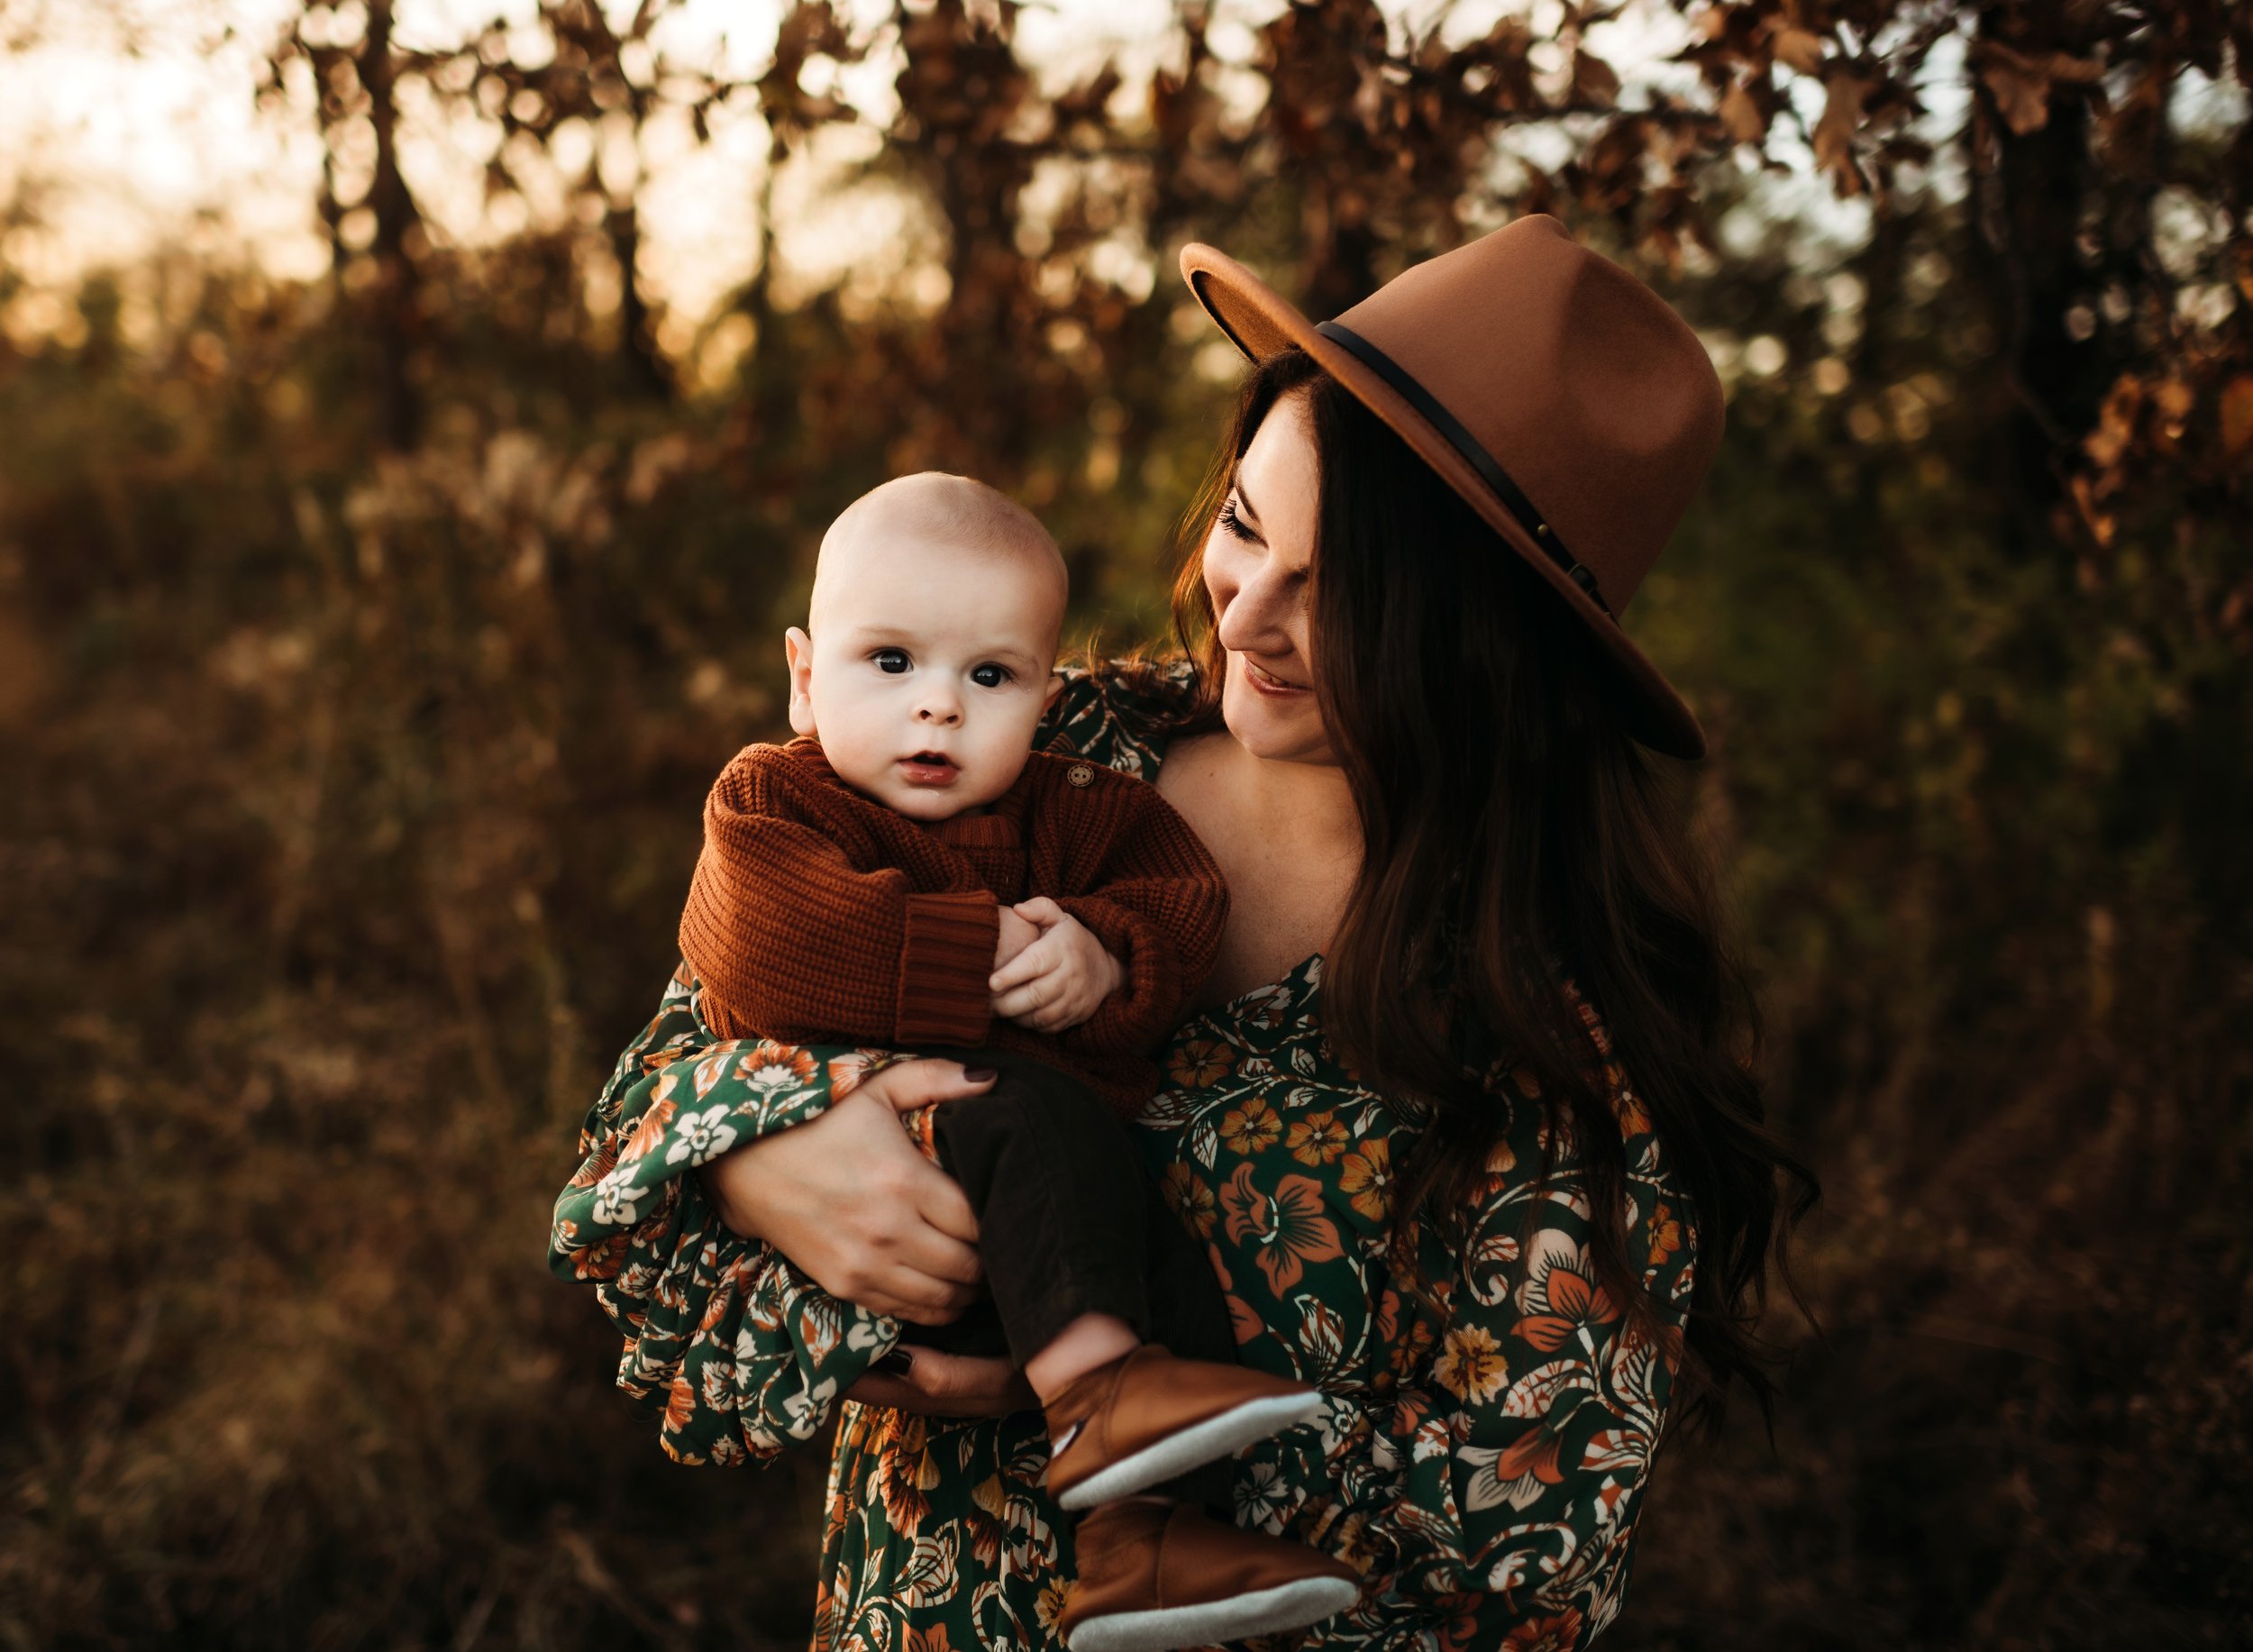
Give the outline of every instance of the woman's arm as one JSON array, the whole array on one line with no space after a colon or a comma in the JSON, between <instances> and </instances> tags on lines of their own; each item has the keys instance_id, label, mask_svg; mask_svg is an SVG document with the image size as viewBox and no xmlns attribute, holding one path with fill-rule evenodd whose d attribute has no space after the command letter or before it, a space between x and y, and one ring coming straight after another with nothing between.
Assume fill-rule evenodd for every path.
<instances>
[{"instance_id":1,"label":"woman's arm","mask_svg":"<svg viewBox=\"0 0 2253 1652\"><path fill-rule=\"evenodd\" d=\"M678 972L657 1016L625 1054L582 1127L582 1164L556 1206L551 1264L563 1276L588 1282L624 1339L616 1381L661 1416L661 1446L684 1463L759 1463L817 1433L839 1396L953 1415L999 1414L1026 1402L1006 1364L921 1354L905 1376L869 1371L901 1332L892 1314L935 1324L959 1313L977 1277L974 1220L958 1188L923 1156L898 1122L898 1112L984 1090L952 1063L906 1061L844 1047L713 1043L698 1013L694 981ZM767 1181L787 1189L760 1221L778 1237L798 1233L816 1266L799 1269L782 1249L729 1229L722 1216L760 1209ZM712 1173L717 1199L690 1170L702 1164Z\"/></svg>"},{"instance_id":2,"label":"woman's arm","mask_svg":"<svg viewBox=\"0 0 2253 1652\"><path fill-rule=\"evenodd\" d=\"M1456 1246L1425 1243L1442 1310L1435 1337L1400 1381L1389 1413L1378 1410L1354 1501L1368 1511L1374 1573L1384 1582L1341 1622L1337 1645L1359 1645L1345 1624L1385 1645L1413 1629L1433 1631L1442 1647L1487 1647L1533 1629L1534 1644L1578 1647L1611 1620L1626 1582L1625 1558L1671 1395L1692 1264L1683 1209L1646 1124L1627 1141L1632 1211L1628 1241L1658 1325L1655 1335L1641 1329L1596 1282L1589 1248L1592 1232L1582 1170L1562 1154L1544 1190L1530 1185L1538 1145L1521 1131L1516 1174L1496 1177ZM1529 1242L1523 1242L1528 1203L1537 1203Z\"/></svg>"}]
</instances>

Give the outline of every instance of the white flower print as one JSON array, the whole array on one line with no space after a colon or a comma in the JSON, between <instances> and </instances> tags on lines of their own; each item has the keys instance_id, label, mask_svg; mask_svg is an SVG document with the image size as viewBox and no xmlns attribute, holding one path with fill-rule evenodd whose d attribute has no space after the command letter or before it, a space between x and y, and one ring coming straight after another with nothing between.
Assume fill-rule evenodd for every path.
<instances>
[{"instance_id":1,"label":"white flower print","mask_svg":"<svg viewBox=\"0 0 2253 1652\"><path fill-rule=\"evenodd\" d=\"M668 1164L687 1161L692 1165L703 1164L726 1151L735 1142L737 1131L727 1122L731 1109L723 1103L700 1113L684 1113L676 1125L675 1139L665 1155Z\"/></svg>"}]
</instances>

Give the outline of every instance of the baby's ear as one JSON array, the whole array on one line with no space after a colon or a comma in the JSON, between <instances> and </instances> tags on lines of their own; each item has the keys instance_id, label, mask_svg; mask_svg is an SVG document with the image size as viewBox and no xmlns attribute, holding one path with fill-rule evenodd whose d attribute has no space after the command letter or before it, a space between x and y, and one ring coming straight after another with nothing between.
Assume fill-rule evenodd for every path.
<instances>
[{"instance_id":1,"label":"baby's ear","mask_svg":"<svg viewBox=\"0 0 2253 1652\"><path fill-rule=\"evenodd\" d=\"M805 736L816 736L811 687L813 649L808 633L795 625L786 630L785 643L789 682L788 714L794 733Z\"/></svg>"},{"instance_id":2,"label":"baby's ear","mask_svg":"<svg viewBox=\"0 0 2253 1652\"><path fill-rule=\"evenodd\" d=\"M1044 692L1043 707L1044 713L1053 708L1064 686L1064 678L1052 670Z\"/></svg>"}]
</instances>

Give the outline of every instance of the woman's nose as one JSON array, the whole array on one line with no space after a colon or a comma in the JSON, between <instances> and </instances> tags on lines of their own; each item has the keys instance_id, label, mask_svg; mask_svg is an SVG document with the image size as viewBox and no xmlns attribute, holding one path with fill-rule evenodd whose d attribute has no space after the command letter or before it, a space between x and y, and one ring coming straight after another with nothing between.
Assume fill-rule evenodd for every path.
<instances>
[{"instance_id":1,"label":"woman's nose","mask_svg":"<svg viewBox=\"0 0 2253 1652\"><path fill-rule=\"evenodd\" d=\"M1288 622L1291 611L1280 581L1266 577L1264 569L1224 591L1216 591L1216 636L1226 651L1273 656L1292 653L1294 646Z\"/></svg>"}]
</instances>

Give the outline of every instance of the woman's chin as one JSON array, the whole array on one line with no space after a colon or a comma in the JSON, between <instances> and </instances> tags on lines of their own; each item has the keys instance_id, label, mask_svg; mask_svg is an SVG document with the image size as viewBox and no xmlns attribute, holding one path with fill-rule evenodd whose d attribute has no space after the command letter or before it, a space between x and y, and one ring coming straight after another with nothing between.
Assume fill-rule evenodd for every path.
<instances>
[{"instance_id":1,"label":"woman's chin","mask_svg":"<svg viewBox=\"0 0 2253 1652\"><path fill-rule=\"evenodd\" d=\"M1243 680L1239 672L1233 672L1224 689L1221 710L1229 733L1250 754L1266 761L1335 764L1335 757L1311 693L1302 693L1285 698L1263 693Z\"/></svg>"}]
</instances>

